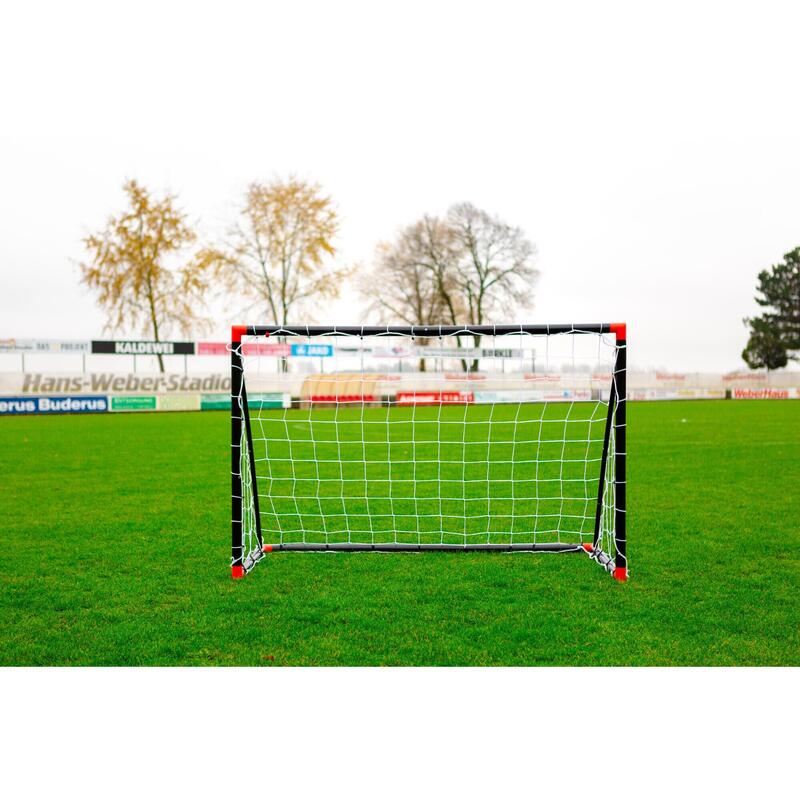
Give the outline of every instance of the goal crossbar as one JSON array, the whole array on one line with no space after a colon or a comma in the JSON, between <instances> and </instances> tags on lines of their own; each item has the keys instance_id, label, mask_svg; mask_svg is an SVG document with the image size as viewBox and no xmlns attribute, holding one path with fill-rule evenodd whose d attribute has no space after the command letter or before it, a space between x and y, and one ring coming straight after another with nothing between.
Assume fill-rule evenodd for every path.
<instances>
[{"instance_id":1,"label":"goal crossbar","mask_svg":"<svg viewBox=\"0 0 800 800\"><path fill-rule=\"evenodd\" d=\"M621 582L628 579L628 561L626 551L626 327L624 323L431 326L400 326L242 325L232 326L231 351L232 577L241 578L268 553L291 552L485 552L508 553L535 552L584 552ZM252 402L248 402L242 342L243 337L277 337L284 342L294 338L357 337L404 337L423 340L446 337L470 337L555 336L561 334L615 336L615 348L604 423L591 540L529 542L469 542L466 536L464 542L396 541L299 541L266 541L262 527L262 512L251 416ZM338 394L333 400L337 408L347 402L358 402L358 398L342 399ZM368 516L370 503L367 496L367 514L349 516ZM253 541L245 547L245 534ZM321 509L321 498L318 488L316 497ZM246 517L251 524L245 532ZM604 520L612 531L604 530Z\"/></svg>"},{"instance_id":2,"label":"goal crossbar","mask_svg":"<svg viewBox=\"0 0 800 800\"><path fill-rule=\"evenodd\" d=\"M625 323L576 323L569 324L470 325L458 326L449 325L433 326L397 326L393 325L381 326L298 326L258 325L252 326L240 325L232 327L232 343L240 342L242 336L272 336L277 335L310 337L343 335L348 336L402 336L422 338L463 335L496 336L527 334L537 335L570 334L614 334L624 339Z\"/></svg>"}]
</instances>

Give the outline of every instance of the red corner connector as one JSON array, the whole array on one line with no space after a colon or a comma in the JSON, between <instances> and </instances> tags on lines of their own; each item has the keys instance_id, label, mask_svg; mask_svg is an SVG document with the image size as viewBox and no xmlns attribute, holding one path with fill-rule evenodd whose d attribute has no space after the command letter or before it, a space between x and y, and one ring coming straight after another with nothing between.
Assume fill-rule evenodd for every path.
<instances>
[{"instance_id":1,"label":"red corner connector","mask_svg":"<svg viewBox=\"0 0 800 800\"><path fill-rule=\"evenodd\" d=\"M610 326L611 332L615 334L617 341L626 340L626 323L612 323Z\"/></svg>"},{"instance_id":2,"label":"red corner connector","mask_svg":"<svg viewBox=\"0 0 800 800\"><path fill-rule=\"evenodd\" d=\"M586 543L582 543L582 547L587 553L591 553L593 552L593 548L592 544Z\"/></svg>"},{"instance_id":3,"label":"red corner connector","mask_svg":"<svg viewBox=\"0 0 800 800\"><path fill-rule=\"evenodd\" d=\"M626 567L615 567L613 574L614 579L621 582L626 582L628 578L628 572Z\"/></svg>"},{"instance_id":4,"label":"red corner connector","mask_svg":"<svg viewBox=\"0 0 800 800\"><path fill-rule=\"evenodd\" d=\"M243 335L245 335L246 330L246 326L240 325L234 325L231 329L231 343L235 344L240 343Z\"/></svg>"},{"instance_id":5,"label":"red corner connector","mask_svg":"<svg viewBox=\"0 0 800 800\"><path fill-rule=\"evenodd\" d=\"M268 553L272 552L273 548L271 544L267 544L263 545L262 550L264 553Z\"/></svg>"},{"instance_id":6,"label":"red corner connector","mask_svg":"<svg viewBox=\"0 0 800 800\"><path fill-rule=\"evenodd\" d=\"M244 570L243 566L239 565L237 566L232 566L232 579L242 579L244 576Z\"/></svg>"}]
</instances>

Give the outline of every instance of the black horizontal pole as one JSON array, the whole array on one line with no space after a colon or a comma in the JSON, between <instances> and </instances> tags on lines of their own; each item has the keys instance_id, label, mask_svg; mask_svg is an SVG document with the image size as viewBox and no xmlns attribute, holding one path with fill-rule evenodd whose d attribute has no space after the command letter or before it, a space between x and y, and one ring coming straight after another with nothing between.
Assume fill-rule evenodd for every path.
<instances>
[{"instance_id":1,"label":"black horizontal pole","mask_svg":"<svg viewBox=\"0 0 800 800\"><path fill-rule=\"evenodd\" d=\"M244 335L255 336L270 336L274 335L295 336L327 336L332 335L355 336L412 336L424 338L462 334L479 336L534 334L540 335L566 333L587 334L612 333L612 323L573 323L575 324L503 325L426 326L326 326L264 325L247 326Z\"/></svg>"},{"instance_id":2,"label":"black horizontal pole","mask_svg":"<svg viewBox=\"0 0 800 800\"><path fill-rule=\"evenodd\" d=\"M364 543L339 542L335 543L289 543L265 545L264 550L270 552L322 552L326 551L347 552L375 552L462 551L519 552L578 552L584 550L582 543L512 543L504 544L478 543L465 545L438 543L427 544L421 543Z\"/></svg>"}]
</instances>

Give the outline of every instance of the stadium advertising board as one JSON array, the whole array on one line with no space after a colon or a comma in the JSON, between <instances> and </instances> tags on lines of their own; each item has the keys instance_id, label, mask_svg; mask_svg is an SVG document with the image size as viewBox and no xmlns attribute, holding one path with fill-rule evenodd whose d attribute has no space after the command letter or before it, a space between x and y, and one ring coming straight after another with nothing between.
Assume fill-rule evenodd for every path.
<instances>
[{"instance_id":1,"label":"stadium advertising board","mask_svg":"<svg viewBox=\"0 0 800 800\"><path fill-rule=\"evenodd\" d=\"M562 380L562 375L558 374L534 373L525 373L523 376L523 380L528 381L550 383L560 383ZM609 374L609 382L611 376Z\"/></svg>"},{"instance_id":2,"label":"stadium advertising board","mask_svg":"<svg viewBox=\"0 0 800 800\"><path fill-rule=\"evenodd\" d=\"M198 342L196 345L196 350L194 354L204 356L227 356L230 352L228 343L222 342Z\"/></svg>"},{"instance_id":3,"label":"stadium advertising board","mask_svg":"<svg viewBox=\"0 0 800 800\"><path fill-rule=\"evenodd\" d=\"M360 346L355 345L351 346L335 345L335 351L336 355L347 357L359 357L363 355L370 355L376 358L386 358L390 359L401 358L405 358L417 355L414 348L403 346L382 346L378 347Z\"/></svg>"},{"instance_id":4,"label":"stadium advertising board","mask_svg":"<svg viewBox=\"0 0 800 800\"><path fill-rule=\"evenodd\" d=\"M231 406L231 398L229 394L218 394L201 394L200 405L201 410L229 410Z\"/></svg>"},{"instance_id":5,"label":"stadium advertising board","mask_svg":"<svg viewBox=\"0 0 800 800\"><path fill-rule=\"evenodd\" d=\"M677 389L676 394L678 399L725 399L726 393L724 389L714 389L702 388L688 389Z\"/></svg>"},{"instance_id":6,"label":"stadium advertising board","mask_svg":"<svg viewBox=\"0 0 800 800\"><path fill-rule=\"evenodd\" d=\"M765 372L731 372L723 375L722 380L726 385L733 386L743 383L766 383L769 379L769 373Z\"/></svg>"},{"instance_id":7,"label":"stadium advertising board","mask_svg":"<svg viewBox=\"0 0 800 800\"><path fill-rule=\"evenodd\" d=\"M4 415L15 414L30 414L37 413L37 398L9 397L0 397L0 414Z\"/></svg>"},{"instance_id":8,"label":"stadium advertising board","mask_svg":"<svg viewBox=\"0 0 800 800\"><path fill-rule=\"evenodd\" d=\"M247 405L251 408L292 408L292 396L287 392L263 392L248 396ZM231 396L227 394L205 394L200 396L200 410L205 411L228 411L231 406Z\"/></svg>"},{"instance_id":9,"label":"stadium advertising board","mask_svg":"<svg viewBox=\"0 0 800 800\"><path fill-rule=\"evenodd\" d=\"M444 391L414 391L410 392L398 392L396 396L396 403L398 406L421 405L445 405L472 404L475 400L474 392Z\"/></svg>"},{"instance_id":10,"label":"stadium advertising board","mask_svg":"<svg viewBox=\"0 0 800 800\"><path fill-rule=\"evenodd\" d=\"M628 389L628 399L634 401L688 400L701 399L725 399L726 395L724 388L718 390L701 388L693 389ZM607 400L608 390L604 389L600 393L602 398Z\"/></svg>"},{"instance_id":11,"label":"stadium advertising board","mask_svg":"<svg viewBox=\"0 0 800 800\"><path fill-rule=\"evenodd\" d=\"M380 402L380 398L376 395L372 394L334 394L324 395L316 394L304 399L308 400L312 403L337 404L352 404L375 403Z\"/></svg>"},{"instance_id":12,"label":"stadium advertising board","mask_svg":"<svg viewBox=\"0 0 800 800\"><path fill-rule=\"evenodd\" d=\"M157 406L155 396L131 395L133 396L112 396L110 399L110 410L115 412L130 411L155 411Z\"/></svg>"},{"instance_id":13,"label":"stadium advertising board","mask_svg":"<svg viewBox=\"0 0 800 800\"><path fill-rule=\"evenodd\" d=\"M667 373L656 371L655 376L655 380L658 382L677 383L681 383L685 382L687 378L686 374L678 373Z\"/></svg>"},{"instance_id":14,"label":"stadium advertising board","mask_svg":"<svg viewBox=\"0 0 800 800\"><path fill-rule=\"evenodd\" d=\"M266 409L291 408L292 402L290 393L279 393L258 393L248 397L248 404L249 408ZM229 410L231 406L231 395L219 394L203 394L200 399L200 410Z\"/></svg>"},{"instance_id":15,"label":"stadium advertising board","mask_svg":"<svg viewBox=\"0 0 800 800\"><path fill-rule=\"evenodd\" d=\"M264 392L248 396L247 405L251 408L263 409L268 408L292 408L292 396L287 392ZM200 408L204 411L225 411L231 408L231 396L227 394L205 394L200 396Z\"/></svg>"},{"instance_id":16,"label":"stadium advertising board","mask_svg":"<svg viewBox=\"0 0 800 800\"><path fill-rule=\"evenodd\" d=\"M82 396L64 395L62 396L4 397L0 398L0 414L4 415L13 414L51 414L74 413L100 413L108 411L109 405L107 396Z\"/></svg>"},{"instance_id":17,"label":"stadium advertising board","mask_svg":"<svg viewBox=\"0 0 800 800\"><path fill-rule=\"evenodd\" d=\"M288 393L280 393L275 392L271 393L259 393L248 396L248 406L257 408L266 409L291 408L291 395Z\"/></svg>"},{"instance_id":18,"label":"stadium advertising board","mask_svg":"<svg viewBox=\"0 0 800 800\"><path fill-rule=\"evenodd\" d=\"M333 346L325 344L291 344L291 355L298 357L331 357L333 354Z\"/></svg>"},{"instance_id":19,"label":"stadium advertising board","mask_svg":"<svg viewBox=\"0 0 800 800\"><path fill-rule=\"evenodd\" d=\"M189 411L200 410L201 406L201 399L199 394L165 394L157 396L157 409L160 411Z\"/></svg>"},{"instance_id":20,"label":"stadium advertising board","mask_svg":"<svg viewBox=\"0 0 800 800\"><path fill-rule=\"evenodd\" d=\"M195 343L186 341L170 341L160 342L140 340L91 340L91 354L145 355L195 355Z\"/></svg>"},{"instance_id":21,"label":"stadium advertising board","mask_svg":"<svg viewBox=\"0 0 800 800\"><path fill-rule=\"evenodd\" d=\"M258 355L279 357L291 355L291 348L289 344L283 343L268 343L246 342L241 344L242 354L246 356L256 356ZM195 355L208 356L230 356L230 344L223 342L197 342Z\"/></svg>"},{"instance_id":22,"label":"stadium advertising board","mask_svg":"<svg viewBox=\"0 0 800 800\"><path fill-rule=\"evenodd\" d=\"M24 354L33 353L58 354L78 354L90 352L90 342L86 340L40 340L12 338L8 339L0 339L0 353L20 353Z\"/></svg>"},{"instance_id":23,"label":"stadium advertising board","mask_svg":"<svg viewBox=\"0 0 800 800\"><path fill-rule=\"evenodd\" d=\"M475 404L508 403L554 402L573 401L588 401L592 399L591 389L566 389L558 392L541 390L515 390L475 391Z\"/></svg>"},{"instance_id":24,"label":"stadium advertising board","mask_svg":"<svg viewBox=\"0 0 800 800\"><path fill-rule=\"evenodd\" d=\"M644 390L628 389L627 398L630 401L643 401L660 399L655 396L658 394L663 394L663 390L648 389ZM609 396L609 389L602 388L600 392L600 396L603 401L607 401Z\"/></svg>"},{"instance_id":25,"label":"stadium advertising board","mask_svg":"<svg viewBox=\"0 0 800 800\"><path fill-rule=\"evenodd\" d=\"M515 358L519 359L525 357L525 351L517 349L471 348L448 348L426 347L416 347L416 355L420 357L431 358L437 357L444 358L470 359L491 358Z\"/></svg>"},{"instance_id":26,"label":"stadium advertising board","mask_svg":"<svg viewBox=\"0 0 800 800\"><path fill-rule=\"evenodd\" d=\"M291 355L291 346L287 343L270 343L246 342L242 344L242 354L249 357L254 356L262 356L285 357Z\"/></svg>"},{"instance_id":27,"label":"stadium advertising board","mask_svg":"<svg viewBox=\"0 0 800 800\"><path fill-rule=\"evenodd\" d=\"M536 390L501 390L497 391L475 391L475 404L518 403L538 402L544 400L544 392Z\"/></svg>"},{"instance_id":28,"label":"stadium advertising board","mask_svg":"<svg viewBox=\"0 0 800 800\"><path fill-rule=\"evenodd\" d=\"M800 388L795 387L783 388L763 388L741 387L732 387L731 392L731 399L783 400L800 398Z\"/></svg>"},{"instance_id":29,"label":"stadium advertising board","mask_svg":"<svg viewBox=\"0 0 800 800\"><path fill-rule=\"evenodd\" d=\"M398 346L393 347L378 347L372 348L372 354L377 358L407 358L415 355L414 351L411 347Z\"/></svg>"}]
</instances>

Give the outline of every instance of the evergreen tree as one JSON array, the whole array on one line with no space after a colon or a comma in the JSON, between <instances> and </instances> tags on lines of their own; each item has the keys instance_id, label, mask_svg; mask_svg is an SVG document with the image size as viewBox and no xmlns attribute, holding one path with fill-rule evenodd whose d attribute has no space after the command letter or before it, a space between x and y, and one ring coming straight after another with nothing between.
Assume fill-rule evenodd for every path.
<instances>
[{"instance_id":1,"label":"evergreen tree","mask_svg":"<svg viewBox=\"0 0 800 800\"><path fill-rule=\"evenodd\" d=\"M783 261L759 273L756 301L766 311L758 317L746 319L746 323L750 330L750 341L741 355L751 368L765 367L772 369L786 365L788 357L798 361L798 356L791 353L800 351L800 246L786 254Z\"/></svg>"}]
</instances>

